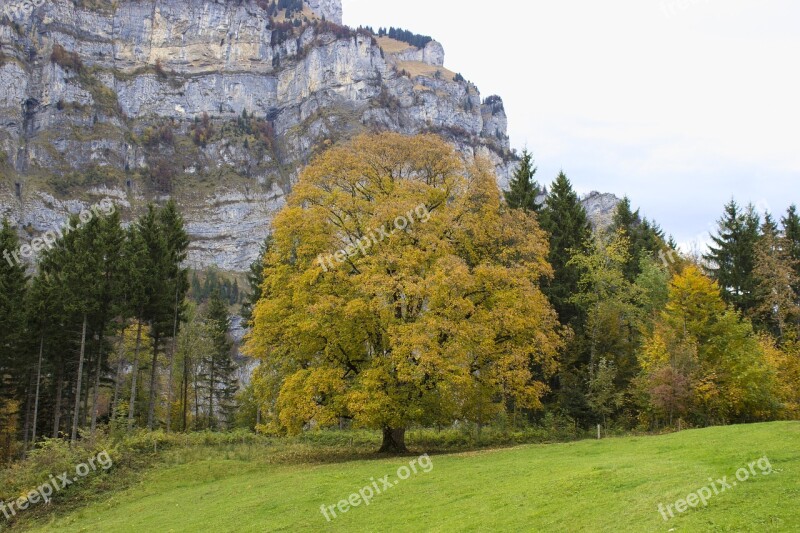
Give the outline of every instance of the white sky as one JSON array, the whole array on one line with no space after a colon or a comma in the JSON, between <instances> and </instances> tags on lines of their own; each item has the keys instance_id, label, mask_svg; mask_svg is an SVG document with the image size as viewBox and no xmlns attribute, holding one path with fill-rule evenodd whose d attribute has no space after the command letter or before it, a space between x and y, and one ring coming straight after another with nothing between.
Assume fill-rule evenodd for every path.
<instances>
[{"instance_id":1,"label":"white sky","mask_svg":"<svg viewBox=\"0 0 800 533\"><path fill-rule=\"evenodd\" d=\"M790 203L800 203L800 3L796 0L496 0L491 2L468 0L344 0L344 18L347 25L395 26L434 37L445 46L445 65L478 85L483 97L496 93L504 98L513 148L529 147L539 167L538 181L549 184L562 167L580 193L596 190L629 196L647 218L653 218L682 244L706 240L730 197L782 215Z\"/></svg>"}]
</instances>

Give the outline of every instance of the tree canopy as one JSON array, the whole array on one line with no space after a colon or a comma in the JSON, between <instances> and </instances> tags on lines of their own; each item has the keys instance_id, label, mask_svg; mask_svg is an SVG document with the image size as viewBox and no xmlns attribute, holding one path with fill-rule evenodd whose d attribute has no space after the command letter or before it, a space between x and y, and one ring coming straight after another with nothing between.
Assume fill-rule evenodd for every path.
<instances>
[{"instance_id":1,"label":"tree canopy","mask_svg":"<svg viewBox=\"0 0 800 533\"><path fill-rule=\"evenodd\" d=\"M272 242L265 258L262 297L253 310L253 330L246 342L246 352L262 360L257 381L263 390L279 392L273 400L274 423L294 433L309 425L334 425L345 419L360 425L384 430L384 451L404 449L403 430L413 423L444 423L459 418L484 422L512 399L520 406L537 409L555 371L562 337L556 316L540 289L539 280L550 275L547 241L534 217L503 205L493 172L486 162L466 163L443 140L429 135L410 137L389 133L371 137L363 136L323 154L305 169L284 210L274 220ZM342 263L335 269L322 268L318 257L335 253Z\"/></svg>"}]
</instances>

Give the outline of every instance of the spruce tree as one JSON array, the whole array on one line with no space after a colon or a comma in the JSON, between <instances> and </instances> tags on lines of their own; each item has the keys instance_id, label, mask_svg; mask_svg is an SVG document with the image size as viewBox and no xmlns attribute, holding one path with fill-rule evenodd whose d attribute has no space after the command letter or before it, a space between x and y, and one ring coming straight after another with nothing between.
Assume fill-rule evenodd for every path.
<instances>
[{"instance_id":1,"label":"spruce tree","mask_svg":"<svg viewBox=\"0 0 800 533\"><path fill-rule=\"evenodd\" d=\"M78 216L71 216L70 225L75 228L58 240L53 248L44 252L39 267L52 276L58 295L58 300L64 303L65 321L77 321L79 334L77 341L79 346L75 372L75 381L70 439L74 442L81 424L81 400L84 399L84 408L89 396L83 397L88 391L84 375L88 369L86 365L87 342L90 338L91 329L100 311L102 284L98 282L103 278L103 264L105 260L102 248L101 221L95 217L83 223Z\"/></svg>"},{"instance_id":2,"label":"spruce tree","mask_svg":"<svg viewBox=\"0 0 800 533\"><path fill-rule=\"evenodd\" d=\"M788 255L795 264L795 271L798 278L800 278L800 216L795 205L792 205L788 208L786 216L781 219L782 232L786 242ZM796 287L795 290L800 293L800 287Z\"/></svg>"},{"instance_id":3,"label":"spruce tree","mask_svg":"<svg viewBox=\"0 0 800 533\"><path fill-rule=\"evenodd\" d=\"M578 289L581 272L569 262L574 253L584 254L588 251L592 233L586 212L566 175L562 171L553 183L545 206L541 214L541 226L550 235L549 261L554 270L554 278L545 284L545 292L556 310L562 323L568 324L578 317L578 311L571 299Z\"/></svg>"},{"instance_id":4,"label":"spruce tree","mask_svg":"<svg viewBox=\"0 0 800 533\"><path fill-rule=\"evenodd\" d=\"M168 284L171 294L174 293L171 337L172 345L169 353L168 366L166 422L167 431L171 430L172 387L173 370L177 339L180 323L185 320L186 305L185 300L189 288L188 277L188 269L182 268L182 264L186 257L189 243L189 239L184 227L184 222L174 201L170 199L166 206L160 211L159 216L161 227L164 234L168 250Z\"/></svg>"},{"instance_id":5,"label":"spruce tree","mask_svg":"<svg viewBox=\"0 0 800 533\"><path fill-rule=\"evenodd\" d=\"M755 265L756 247L759 237L760 218L751 204L744 211L733 199L725 206L723 217L718 222L717 234L711 236L713 243L709 248L709 253L702 257L711 264L707 269L710 276L718 282L723 292L724 299L746 315L755 307L755 281L753 271Z\"/></svg>"},{"instance_id":6,"label":"spruce tree","mask_svg":"<svg viewBox=\"0 0 800 533\"><path fill-rule=\"evenodd\" d=\"M237 389L236 368L231 356L233 344L229 336L230 320L227 307L220 294L217 290L211 297L206 314L212 341L211 352L205 362L203 376L208 394L208 427L215 430L218 426L216 412L220 412L228 427L232 421L235 407L234 398Z\"/></svg>"},{"instance_id":7,"label":"spruce tree","mask_svg":"<svg viewBox=\"0 0 800 533\"><path fill-rule=\"evenodd\" d=\"M132 364L130 394L128 409L128 430L132 429L135 421L138 390L138 381L143 330L149 318L149 300L152 292L149 286L150 280L154 277L152 263L144 233L153 226L151 209L147 214L140 218L138 222L129 228L124 252L125 262L127 266L125 290L128 312L136 321L136 337Z\"/></svg>"},{"instance_id":8,"label":"spruce tree","mask_svg":"<svg viewBox=\"0 0 800 533\"><path fill-rule=\"evenodd\" d=\"M251 264L247 273L247 279L249 292L245 297L241 313L245 323L250 324L253 318L252 311L262 294L262 287L264 279L263 273L264 269L264 259L271 245L271 236L268 236L262 244L258 258Z\"/></svg>"},{"instance_id":9,"label":"spruce tree","mask_svg":"<svg viewBox=\"0 0 800 533\"><path fill-rule=\"evenodd\" d=\"M11 416L4 420L2 413L10 414L16 404L15 400L20 400L26 396L25 391L31 381L28 379L30 370L23 351L23 347L26 336L26 317L24 307L27 289L27 278L25 272L25 265L16 262L11 254L17 252L19 243L16 232L4 218L0 232L0 251L6 252L0 264L0 427L13 430Z\"/></svg>"},{"instance_id":10,"label":"spruce tree","mask_svg":"<svg viewBox=\"0 0 800 533\"><path fill-rule=\"evenodd\" d=\"M100 275L96 285L98 300L98 312L94 322L94 330L98 340L95 352L93 396L91 420L91 430L93 435L97 425L99 394L101 377L107 370L104 365L107 360L110 349L106 339L108 333L109 326L114 318L122 314L124 308L123 291L122 285L125 283L123 257L125 233L121 225L120 215L117 210L98 221L98 241L92 253L99 255Z\"/></svg>"},{"instance_id":11,"label":"spruce tree","mask_svg":"<svg viewBox=\"0 0 800 533\"><path fill-rule=\"evenodd\" d=\"M509 190L504 192L505 200L511 208L518 209L522 209L527 212L540 212L541 206L537 203L537 199L542 193L540 186L534 179L537 169L533 164L532 154L525 150L523 151L520 164L509 184Z\"/></svg>"},{"instance_id":12,"label":"spruce tree","mask_svg":"<svg viewBox=\"0 0 800 533\"><path fill-rule=\"evenodd\" d=\"M779 234L778 227L768 213L761 229L762 234L756 246L754 270L755 289L754 300L755 305L752 314L754 326L767 331L782 341L785 337L787 322L793 321L800 316L800 310L796 288L798 284L798 277L796 273L796 263L789 255L790 246L788 239Z\"/></svg>"},{"instance_id":13,"label":"spruce tree","mask_svg":"<svg viewBox=\"0 0 800 533\"><path fill-rule=\"evenodd\" d=\"M628 281L633 282L641 272L641 259L646 255L651 257L668 248L664 240L664 234L658 225L642 218L639 210L633 211L629 198L625 197L618 205L615 212L612 225L609 231L615 233L622 231L628 239L627 251L628 258L624 267L625 276Z\"/></svg>"}]
</instances>

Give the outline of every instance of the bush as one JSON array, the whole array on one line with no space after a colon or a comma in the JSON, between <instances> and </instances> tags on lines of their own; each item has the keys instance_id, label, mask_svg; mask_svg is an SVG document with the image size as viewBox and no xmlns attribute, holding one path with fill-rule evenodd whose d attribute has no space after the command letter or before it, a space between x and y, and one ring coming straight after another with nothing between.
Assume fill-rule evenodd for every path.
<instances>
[{"instance_id":1,"label":"bush","mask_svg":"<svg viewBox=\"0 0 800 533\"><path fill-rule=\"evenodd\" d=\"M156 128L149 127L144 130L141 137L142 144L147 147L155 147L160 145L169 146L174 146L174 141L173 124L170 122L167 122Z\"/></svg>"},{"instance_id":2,"label":"bush","mask_svg":"<svg viewBox=\"0 0 800 533\"><path fill-rule=\"evenodd\" d=\"M150 165L149 172L149 184L153 192L164 194L170 194L173 189L174 180L177 175L174 165L171 161L160 158Z\"/></svg>"},{"instance_id":3,"label":"bush","mask_svg":"<svg viewBox=\"0 0 800 533\"><path fill-rule=\"evenodd\" d=\"M316 22L315 27L318 34L322 34L329 33L334 35L338 39L354 37L357 34L351 28L328 21L323 20Z\"/></svg>"},{"instance_id":4,"label":"bush","mask_svg":"<svg viewBox=\"0 0 800 533\"><path fill-rule=\"evenodd\" d=\"M287 21L281 22L277 22L272 19L270 19L269 27L271 31L271 44L275 46L285 41L294 36L294 28L291 22Z\"/></svg>"},{"instance_id":5,"label":"bush","mask_svg":"<svg viewBox=\"0 0 800 533\"><path fill-rule=\"evenodd\" d=\"M64 47L59 44L55 44L51 54L51 61L57 64L66 70L71 70L78 73L82 72L84 67L80 58L77 53L67 51Z\"/></svg>"},{"instance_id":6,"label":"bush","mask_svg":"<svg viewBox=\"0 0 800 533\"><path fill-rule=\"evenodd\" d=\"M212 124L211 124L209 115L204 112L200 120L195 119L195 124L193 124L191 128L193 133L193 140L196 145L205 147L208 142L214 134L214 129Z\"/></svg>"},{"instance_id":7,"label":"bush","mask_svg":"<svg viewBox=\"0 0 800 533\"><path fill-rule=\"evenodd\" d=\"M497 114L504 111L504 106L501 97L495 95L487 97L484 101L484 105L490 108L493 115Z\"/></svg>"}]
</instances>

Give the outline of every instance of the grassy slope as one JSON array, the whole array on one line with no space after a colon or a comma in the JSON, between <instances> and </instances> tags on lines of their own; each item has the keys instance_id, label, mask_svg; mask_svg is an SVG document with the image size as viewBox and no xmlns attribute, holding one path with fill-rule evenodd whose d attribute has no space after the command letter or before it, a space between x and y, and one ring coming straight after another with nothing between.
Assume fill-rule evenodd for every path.
<instances>
[{"instance_id":1,"label":"grassy slope","mask_svg":"<svg viewBox=\"0 0 800 533\"><path fill-rule=\"evenodd\" d=\"M42 531L295 531L422 531L800 531L800 423L773 423L688 431L664 436L614 439L563 444L522 446L512 449L434 456L432 472L416 474L374 499L369 507L362 505L328 523L319 511L321 503L333 504L385 474L392 474L411 458L385 459L310 466L279 466L239 459L235 454L196 460L150 472L140 485L114 495L43 527ZM708 484L708 477L732 479L737 469L767 454L775 471L770 475L759 475L711 499L707 508L691 509L666 523L657 511L657 505L678 500Z\"/></svg>"},{"instance_id":2,"label":"grassy slope","mask_svg":"<svg viewBox=\"0 0 800 533\"><path fill-rule=\"evenodd\" d=\"M382 37L378 37L377 40L381 48L387 53L391 54L401 52L413 48L410 44L394 39L393 39L386 36Z\"/></svg>"}]
</instances>

